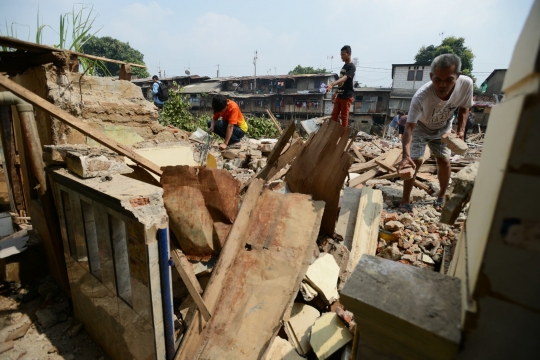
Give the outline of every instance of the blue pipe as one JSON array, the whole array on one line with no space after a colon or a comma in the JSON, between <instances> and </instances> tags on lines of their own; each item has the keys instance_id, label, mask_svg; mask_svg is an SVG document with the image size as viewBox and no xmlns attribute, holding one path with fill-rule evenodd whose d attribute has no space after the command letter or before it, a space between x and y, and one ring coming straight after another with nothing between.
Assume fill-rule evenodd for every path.
<instances>
[{"instance_id":1,"label":"blue pipe","mask_svg":"<svg viewBox=\"0 0 540 360\"><path fill-rule=\"evenodd\" d=\"M165 339L166 355L166 360L173 360L175 356L174 335L173 308L172 291L169 248L168 228L158 229L157 235L159 256L160 276L161 289L163 313L163 319Z\"/></svg>"}]
</instances>

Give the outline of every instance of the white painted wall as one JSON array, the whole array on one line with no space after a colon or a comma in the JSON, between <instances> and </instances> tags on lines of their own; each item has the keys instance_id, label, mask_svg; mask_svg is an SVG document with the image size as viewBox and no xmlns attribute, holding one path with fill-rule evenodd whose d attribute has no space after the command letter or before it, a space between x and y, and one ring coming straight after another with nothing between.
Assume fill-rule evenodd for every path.
<instances>
[{"instance_id":1,"label":"white painted wall","mask_svg":"<svg viewBox=\"0 0 540 360\"><path fill-rule=\"evenodd\" d=\"M411 64L413 65L409 65L399 66L395 68L392 87L399 89L419 89L421 86L430 81L429 73L430 71L430 66L420 66ZM416 70L423 70L423 76L421 81L407 81L408 70L413 70L417 68Z\"/></svg>"}]
</instances>

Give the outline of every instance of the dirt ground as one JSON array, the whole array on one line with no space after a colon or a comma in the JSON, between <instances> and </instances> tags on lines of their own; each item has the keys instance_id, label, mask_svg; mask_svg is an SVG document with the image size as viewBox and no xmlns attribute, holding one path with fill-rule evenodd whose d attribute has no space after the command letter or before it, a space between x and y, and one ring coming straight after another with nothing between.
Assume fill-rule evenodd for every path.
<instances>
[{"instance_id":1,"label":"dirt ground","mask_svg":"<svg viewBox=\"0 0 540 360\"><path fill-rule=\"evenodd\" d=\"M84 329L83 325L74 318L71 304L67 297L63 294L59 290L47 276L23 288L19 283L4 283L0 288L0 347L11 347L9 341L1 343L7 339L23 336L14 340L12 348L0 354L0 359L63 359L102 360L109 359L99 346L93 341Z\"/></svg>"}]
</instances>

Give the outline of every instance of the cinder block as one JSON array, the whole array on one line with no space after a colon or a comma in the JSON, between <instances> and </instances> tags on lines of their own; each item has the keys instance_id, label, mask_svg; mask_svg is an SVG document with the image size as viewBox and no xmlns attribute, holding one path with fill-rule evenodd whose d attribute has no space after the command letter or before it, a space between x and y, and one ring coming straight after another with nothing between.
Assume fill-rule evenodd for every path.
<instances>
[{"instance_id":1,"label":"cinder block","mask_svg":"<svg viewBox=\"0 0 540 360\"><path fill-rule=\"evenodd\" d=\"M402 264L375 256L363 255L358 264L342 291L340 301L349 310L353 312L360 334L360 354L370 359L369 354L378 353L393 359L454 359L457 353L460 339L461 301L460 291L461 287L459 279L434 272Z\"/></svg>"}]
</instances>

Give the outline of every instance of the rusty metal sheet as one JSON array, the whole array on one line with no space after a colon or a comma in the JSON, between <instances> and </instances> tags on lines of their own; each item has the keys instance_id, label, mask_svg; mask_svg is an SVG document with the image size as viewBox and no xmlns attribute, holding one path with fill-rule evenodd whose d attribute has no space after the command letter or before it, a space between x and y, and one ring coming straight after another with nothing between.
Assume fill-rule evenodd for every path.
<instances>
[{"instance_id":1,"label":"rusty metal sheet","mask_svg":"<svg viewBox=\"0 0 540 360\"><path fill-rule=\"evenodd\" d=\"M324 207L323 201L313 201L310 196L301 194L289 194L285 195L265 190L258 200L256 207L253 211L245 239L223 284L222 291L213 315L203 333L203 339L194 358L203 359L259 359L279 329L280 321L292 305L308 266L313 248L315 246Z\"/></svg>"}]
</instances>

